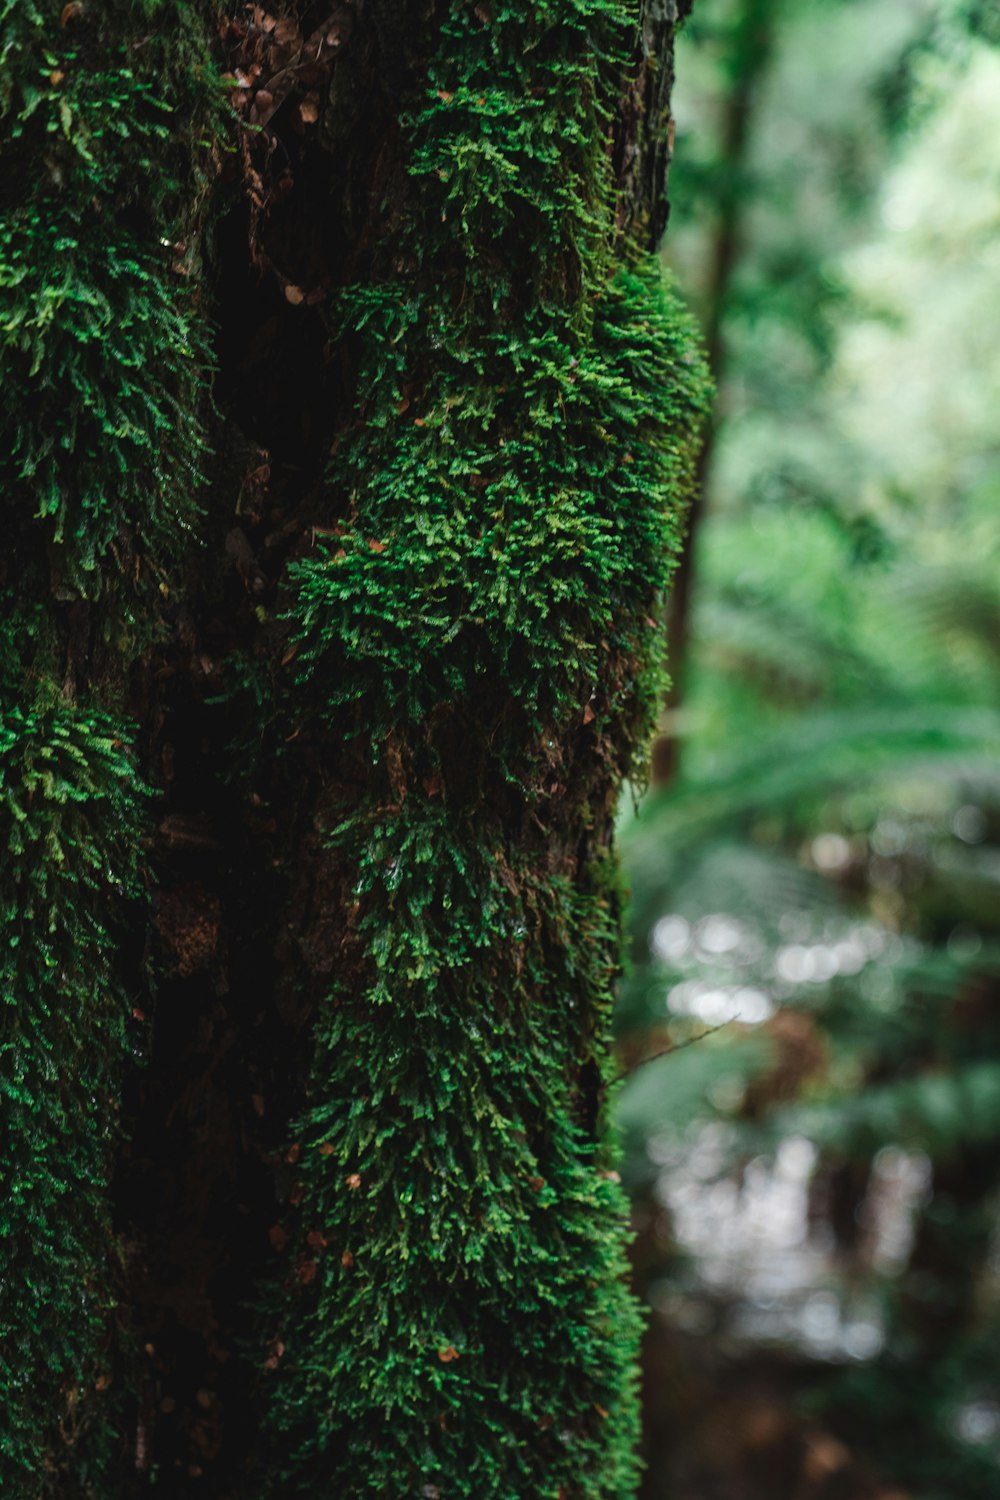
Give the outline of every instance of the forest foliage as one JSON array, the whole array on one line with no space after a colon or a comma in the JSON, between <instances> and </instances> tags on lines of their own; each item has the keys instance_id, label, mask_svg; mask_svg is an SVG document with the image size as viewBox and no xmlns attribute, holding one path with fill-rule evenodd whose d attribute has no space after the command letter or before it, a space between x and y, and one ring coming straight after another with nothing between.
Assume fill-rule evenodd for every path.
<instances>
[{"instance_id":1,"label":"forest foliage","mask_svg":"<svg viewBox=\"0 0 1000 1500\"><path fill-rule=\"evenodd\" d=\"M637 1068L620 1103L640 1235L636 1258L655 1306L654 1335L688 1373L649 1398L663 1430L647 1494L711 1494L725 1463L686 1413L695 1388L710 1405L743 1381L747 1430L755 1375L781 1439L727 1480L739 1496L772 1493L799 1442L840 1441L839 1474L800 1480L810 1495L841 1482L860 1495L902 1492L922 1500L991 1496L996 1489L1000 1403L995 1354L1000 1064L997 1004L1000 940L996 914L1000 481L994 429L999 367L988 317L1000 292L994 154L1000 62L985 14L962 6L702 4L684 43L670 251L717 341L718 412L707 477L707 510L695 540L693 624L678 706L663 727L680 742L680 772L625 821L635 963L619 1009L621 1048L629 1067L665 1048L683 1049Z\"/></svg>"}]
</instances>

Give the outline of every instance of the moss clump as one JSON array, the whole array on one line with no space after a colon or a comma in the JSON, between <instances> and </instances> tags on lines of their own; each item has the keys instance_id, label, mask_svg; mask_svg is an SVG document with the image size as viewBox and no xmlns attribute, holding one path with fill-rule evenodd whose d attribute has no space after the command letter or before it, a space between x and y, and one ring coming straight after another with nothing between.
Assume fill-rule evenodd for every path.
<instances>
[{"instance_id":1,"label":"moss clump","mask_svg":"<svg viewBox=\"0 0 1000 1500\"><path fill-rule=\"evenodd\" d=\"M289 614L302 643L300 675L319 686L312 699L349 731L366 733L374 745L399 721L417 722L444 702L469 693L478 699L485 679L497 701L527 712L532 733L560 733L600 690L609 659L628 659L634 666L615 701L600 691L602 717L616 717L640 678L648 700L658 657L654 612L678 544L691 457L690 430L704 399L704 375L691 354L691 324L652 263L643 263L604 286L585 337L561 318L532 311L515 327L487 328L476 342L467 326L451 331L445 306L411 301L400 284L361 290L347 300L362 342L359 380L364 423L340 448L332 475L355 500L349 520L291 571L296 600ZM418 400L406 399L414 369L424 372Z\"/></svg>"},{"instance_id":2,"label":"moss clump","mask_svg":"<svg viewBox=\"0 0 1000 1500\"><path fill-rule=\"evenodd\" d=\"M138 869L143 791L124 728L106 715L57 703L30 711L8 708L0 714L0 982L4 1014L0 1050L0 1174L5 1184L0 1236L4 1288L0 1304L0 1408L0 1486L17 1498L90 1492L82 1482L106 1461L111 1443L107 1409L121 1391L113 1339L118 1252L110 1224L107 1196L121 1066L129 1051L130 1001L116 972L116 952L140 889Z\"/></svg>"},{"instance_id":3,"label":"moss clump","mask_svg":"<svg viewBox=\"0 0 1000 1500\"><path fill-rule=\"evenodd\" d=\"M597 1072L619 939L606 893L510 866L496 824L483 839L419 797L403 814L369 830L359 855L362 936L371 957L373 983L366 995L335 994L319 1029L313 1105L300 1132L301 1231L289 1268L299 1288L294 1323L284 1332L279 1409L290 1445L278 1493L306 1493L321 1486L349 1494L555 1495L622 1496L634 1478L635 1413L632 1369L638 1319L624 1289L623 1210L611 1151L581 1107L580 1073Z\"/></svg>"},{"instance_id":4,"label":"moss clump","mask_svg":"<svg viewBox=\"0 0 1000 1500\"><path fill-rule=\"evenodd\" d=\"M215 108L213 76L185 8L107 6L93 19L91 6L68 6L63 13L8 0L3 13L4 40L0 63L0 143L5 159L6 189L0 201L0 381L10 394L0 418L0 473L14 546L24 553L44 536L58 592L95 598L110 578L160 580L198 514L207 344L191 276L198 262L189 233L198 202L189 141ZM191 51L189 68L177 77L178 32ZM160 25L163 31L143 37L137 26Z\"/></svg>"}]
</instances>

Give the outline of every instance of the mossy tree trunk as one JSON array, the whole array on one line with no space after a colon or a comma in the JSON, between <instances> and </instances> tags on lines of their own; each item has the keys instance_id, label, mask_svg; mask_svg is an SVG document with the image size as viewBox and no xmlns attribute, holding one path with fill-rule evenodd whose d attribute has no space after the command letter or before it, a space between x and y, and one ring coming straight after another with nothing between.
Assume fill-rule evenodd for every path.
<instances>
[{"instance_id":1,"label":"mossy tree trunk","mask_svg":"<svg viewBox=\"0 0 1000 1500\"><path fill-rule=\"evenodd\" d=\"M5 515L0 691L4 1032L2 1482L12 1497L168 1495L614 1497L634 1489L636 1313L624 1285L624 1207L607 1130L607 1027L619 952L619 901L610 823L622 779L642 757L657 696L663 592L679 539L706 382L688 331L651 255L664 222L674 1L561 0L298 5L285 12L128 0L5 1L0 89L4 113L0 229Z\"/></svg>"}]
</instances>

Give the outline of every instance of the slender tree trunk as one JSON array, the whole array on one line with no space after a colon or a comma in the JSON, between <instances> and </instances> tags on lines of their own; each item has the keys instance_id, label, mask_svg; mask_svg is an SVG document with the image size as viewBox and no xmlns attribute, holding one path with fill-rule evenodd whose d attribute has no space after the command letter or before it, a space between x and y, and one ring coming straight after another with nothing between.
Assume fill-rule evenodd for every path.
<instances>
[{"instance_id":1,"label":"slender tree trunk","mask_svg":"<svg viewBox=\"0 0 1000 1500\"><path fill-rule=\"evenodd\" d=\"M624 1206L607 1129L607 1029L620 941L611 822L620 782L643 750L657 696L661 602L683 515L706 386L687 328L649 253L664 223L674 0L636 12L615 0L298 6L286 13L77 0L52 14L14 0L4 41L3 317L4 477L12 522L1 580L9 619L0 651L0 794L10 851L0 878L5 936L4 1147L13 1188L5 1231L2 1482L12 1496L238 1495L625 1497L635 1485L637 1315L624 1286Z\"/></svg>"},{"instance_id":2,"label":"slender tree trunk","mask_svg":"<svg viewBox=\"0 0 1000 1500\"><path fill-rule=\"evenodd\" d=\"M710 241L703 330L708 365L717 388L722 391L726 374L726 351L723 327L732 282L744 239L744 207L748 199L745 178L752 139L754 105L772 55L775 0L744 0L732 27L727 72L729 87L725 102L719 154L720 187L715 230ZM667 619L668 660L671 679L664 706L670 715L683 700L684 675L688 662L692 604L692 589L699 532L705 514L712 475L717 423L711 417L705 426L690 503L686 536L671 583ZM654 739L651 764L653 785L664 787L672 780L679 766L679 742L670 728Z\"/></svg>"}]
</instances>

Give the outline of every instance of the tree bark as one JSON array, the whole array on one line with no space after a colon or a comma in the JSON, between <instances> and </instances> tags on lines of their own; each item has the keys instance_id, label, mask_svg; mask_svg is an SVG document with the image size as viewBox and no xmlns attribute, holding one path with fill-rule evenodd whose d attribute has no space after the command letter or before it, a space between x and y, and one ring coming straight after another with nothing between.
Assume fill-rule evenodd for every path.
<instances>
[{"instance_id":1,"label":"tree bark","mask_svg":"<svg viewBox=\"0 0 1000 1500\"><path fill-rule=\"evenodd\" d=\"M6 925L5 1162L15 1183L6 1238L3 1486L13 1496L240 1495L625 1497L635 1487L635 1310L624 1286L624 1207L607 1126L607 1031L620 945L611 820L621 780L642 753L657 698L660 607L686 503L706 382L686 324L648 253L664 222L673 5L439 3L205 10L78 0L51 16L22 0L3 52L3 377L24 403L3 418L13 537L4 562L0 795L13 852L0 877Z\"/></svg>"}]
</instances>

